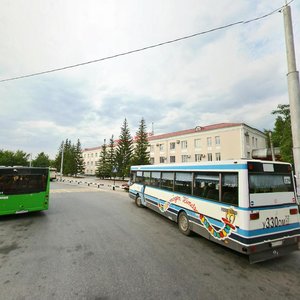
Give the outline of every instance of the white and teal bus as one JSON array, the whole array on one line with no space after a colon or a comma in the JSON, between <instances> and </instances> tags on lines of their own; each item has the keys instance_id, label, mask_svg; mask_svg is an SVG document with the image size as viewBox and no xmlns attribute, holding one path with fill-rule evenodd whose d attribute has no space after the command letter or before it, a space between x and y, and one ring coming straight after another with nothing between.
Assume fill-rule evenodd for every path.
<instances>
[{"instance_id":1,"label":"white and teal bus","mask_svg":"<svg viewBox=\"0 0 300 300\"><path fill-rule=\"evenodd\" d=\"M139 207L148 207L178 223L179 230L187 236L193 231L210 240L249 256L250 264L284 255L299 249L300 235L300 221L293 174L291 165L287 163L253 160L238 160L236 161L223 161L196 163L131 166L132 183L129 190L129 194Z\"/></svg>"}]
</instances>

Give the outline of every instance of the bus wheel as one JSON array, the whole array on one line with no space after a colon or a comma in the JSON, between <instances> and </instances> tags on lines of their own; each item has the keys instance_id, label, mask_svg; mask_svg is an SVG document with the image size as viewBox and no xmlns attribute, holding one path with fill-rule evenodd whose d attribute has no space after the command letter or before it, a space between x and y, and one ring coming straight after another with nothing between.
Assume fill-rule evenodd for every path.
<instances>
[{"instance_id":1,"label":"bus wheel","mask_svg":"<svg viewBox=\"0 0 300 300\"><path fill-rule=\"evenodd\" d=\"M188 236L191 235L191 229L190 231L189 221L186 213L182 211L179 215L178 218L178 225L179 229L183 234Z\"/></svg>"},{"instance_id":2,"label":"bus wheel","mask_svg":"<svg viewBox=\"0 0 300 300\"><path fill-rule=\"evenodd\" d=\"M138 207L142 207L141 199L142 198L138 195L135 200L135 202Z\"/></svg>"}]
</instances>

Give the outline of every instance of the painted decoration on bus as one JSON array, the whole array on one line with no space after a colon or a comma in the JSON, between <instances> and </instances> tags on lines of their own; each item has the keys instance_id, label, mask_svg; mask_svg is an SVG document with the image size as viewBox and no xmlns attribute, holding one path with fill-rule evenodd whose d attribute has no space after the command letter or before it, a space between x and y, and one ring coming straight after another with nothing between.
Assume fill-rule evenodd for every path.
<instances>
[{"instance_id":1,"label":"painted decoration on bus","mask_svg":"<svg viewBox=\"0 0 300 300\"><path fill-rule=\"evenodd\" d=\"M199 214L199 217L200 221L213 238L220 240L224 240L231 235L232 232L236 230L236 228L234 224L236 215L237 213L232 207L227 209L228 208L222 208L222 210L225 214L224 218L221 220L223 224L223 226L218 230L215 229L206 217L197 210L196 205L189 200L189 198L185 197L176 196L172 198L169 201L164 203L165 204L158 203L158 207L159 209L162 213L166 212L172 203L176 203L181 202L187 204L195 213Z\"/></svg>"}]
</instances>

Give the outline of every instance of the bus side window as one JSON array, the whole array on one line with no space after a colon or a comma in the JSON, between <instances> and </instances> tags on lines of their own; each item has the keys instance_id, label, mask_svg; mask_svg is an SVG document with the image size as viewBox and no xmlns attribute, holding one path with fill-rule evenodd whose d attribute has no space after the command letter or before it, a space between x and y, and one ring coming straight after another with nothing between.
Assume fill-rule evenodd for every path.
<instances>
[{"instance_id":1,"label":"bus side window","mask_svg":"<svg viewBox=\"0 0 300 300\"><path fill-rule=\"evenodd\" d=\"M168 190L173 191L174 179L174 172L162 172L161 183L161 188Z\"/></svg>"},{"instance_id":2,"label":"bus side window","mask_svg":"<svg viewBox=\"0 0 300 300\"><path fill-rule=\"evenodd\" d=\"M231 204L237 206L238 206L238 174L236 173L222 173L222 197L221 201L225 203Z\"/></svg>"},{"instance_id":3,"label":"bus side window","mask_svg":"<svg viewBox=\"0 0 300 300\"><path fill-rule=\"evenodd\" d=\"M197 196L216 201L219 201L219 173L215 172L210 172L212 173L195 173L194 182L194 187L193 194Z\"/></svg>"},{"instance_id":4,"label":"bus side window","mask_svg":"<svg viewBox=\"0 0 300 300\"><path fill-rule=\"evenodd\" d=\"M160 181L161 173L159 172L151 172L151 176L150 185L154 187L160 187Z\"/></svg>"},{"instance_id":5,"label":"bus side window","mask_svg":"<svg viewBox=\"0 0 300 300\"><path fill-rule=\"evenodd\" d=\"M137 171L136 174L136 178L135 182L138 183L143 183L144 179L143 176L143 172L139 171Z\"/></svg>"},{"instance_id":6,"label":"bus side window","mask_svg":"<svg viewBox=\"0 0 300 300\"><path fill-rule=\"evenodd\" d=\"M174 190L185 194L191 195L192 189L192 173L182 172L176 172L175 175L175 181Z\"/></svg>"},{"instance_id":7,"label":"bus side window","mask_svg":"<svg viewBox=\"0 0 300 300\"><path fill-rule=\"evenodd\" d=\"M150 185L150 172L148 172L144 171L143 175L144 179L144 184L146 185Z\"/></svg>"}]
</instances>

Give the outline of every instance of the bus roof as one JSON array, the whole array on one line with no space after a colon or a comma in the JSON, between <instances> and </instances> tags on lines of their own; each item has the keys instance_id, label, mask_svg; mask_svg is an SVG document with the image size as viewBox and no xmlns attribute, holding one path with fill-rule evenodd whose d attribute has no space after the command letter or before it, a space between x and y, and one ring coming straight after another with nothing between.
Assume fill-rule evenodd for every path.
<instances>
[{"instance_id":1,"label":"bus roof","mask_svg":"<svg viewBox=\"0 0 300 300\"><path fill-rule=\"evenodd\" d=\"M131 166L131 171L175 171L179 170L183 171L208 170L232 170L247 169L248 162L257 162L265 164L285 164L291 165L288 163L284 162L256 160L244 159L246 160L232 160L214 161L200 162L178 163L165 164L151 165L143 165Z\"/></svg>"}]
</instances>

